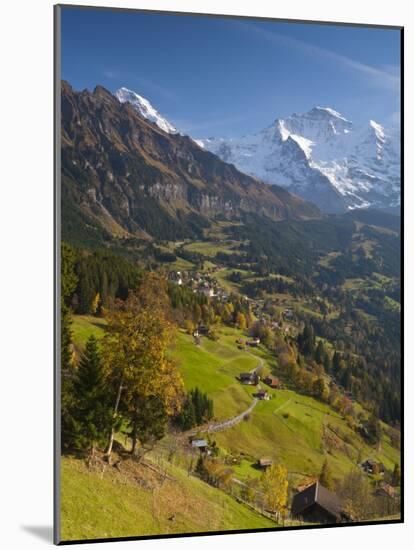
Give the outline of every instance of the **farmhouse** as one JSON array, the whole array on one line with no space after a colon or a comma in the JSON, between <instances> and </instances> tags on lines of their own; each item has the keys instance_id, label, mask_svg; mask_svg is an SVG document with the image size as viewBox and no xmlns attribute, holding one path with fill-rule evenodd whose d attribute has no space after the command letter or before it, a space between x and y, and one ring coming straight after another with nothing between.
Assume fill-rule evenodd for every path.
<instances>
[{"instance_id":1,"label":"farmhouse","mask_svg":"<svg viewBox=\"0 0 414 550\"><path fill-rule=\"evenodd\" d=\"M269 400L270 398L270 396L267 391L262 389L257 392L256 391L255 397L259 399L260 400Z\"/></svg>"},{"instance_id":2,"label":"farmhouse","mask_svg":"<svg viewBox=\"0 0 414 550\"><path fill-rule=\"evenodd\" d=\"M209 327L204 325L199 325L197 329L198 335L203 335L208 336L210 331L209 332Z\"/></svg>"},{"instance_id":3,"label":"farmhouse","mask_svg":"<svg viewBox=\"0 0 414 550\"><path fill-rule=\"evenodd\" d=\"M182 275L180 271L174 271L169 273L169 280L180 286L184 283L183 282Z\"/></svg>"},{"instance_id":4,"label":"farmhouse","mask_svg":"<svg viewBox=\"0 0 414 550\"><path fill-rule=\"evenodd\" d=\"M273 462L271 458L267 457L263 457L258 460L258 467L262 469L265 469L271 466Z\"/></svg>"},{"instance_id":5,"label":"farmhouse","mask_svg":"<svg viewBox=\"0 0 414 550\"><path fill-rule=\"evenodd\" d=\"M360 464L363 470L367 473L372 474L376 473L379 474L384 474L385 470L385 468L383 464L375 461L372 459L368 459L364 462Z\"/></svg>"},{"instance_id":6,"label":"farmhouse","mask_svg":"<svg viewBox=\"0 0 414 550\"><path fill-rule=\"evenodd\" d=\"M269 386L274 389L280 388L281 387L281 383L279 379L276 377L272 375L270 375L264 378L264 383L265 383Z\"/></svg>"},{"instance_id":7,"label":"farmhouse","mask_svg":"<svg viewBox=\"0 0 414 550\"><path fill-rule=\"evenodd\" d=\"M339 523L350 518L344 513L342 500L334 493L328 490L318 482L316 482L294 496L292 503L291 511L292 517L299 518L311 523Z\"/></svg>"},{"instance_id":8,"label":"farmhouse","mask_svg":"<svg viewBox=\"0 0 414 550\"><path fill-rule=\"evenodd\" d=\"M293 319L293 311L291 309L287 309L283 311L283 317L286 319Z\"/></svg>"},{"instance_id":9,"label":"farmhouse","mask_svg":"<svg viewBox=\"0 0 414 550\"><path fill-rule=\"evenodd\" d=\"M203 452L207 451L208 447L208 444L206 440L202 439L193 439L191 442L192 447L198 448L201 452Z\"/></svg>"},{"instance_id":10,"label":"farmhouse","mask_svg":"<svg viewBox=\"0 0 414 550\"><path fill-rule=\"evenodd\" d=\"M246 345L247 345L251 347L258 347L258 346L260 343L260 338L253 338L252 340L246 341Z\"/></svg>"},{"instance_id":11,"label":"farmhouse","mask_svg":"<svg viewBox=\"0 0 414 550\"><path fill-rule=\"evenodd\" d=\"M258 383L259 379L258 375L254 372L249 372L245 373L240 373L239 378L240 382L244 384L255 385Z\"/></svg>"},{"instance_id":12,"label":"farmhouse","mask_svg":"<svg viewBox=\"0 0 414 550\"><path fill-rule=\"evenodd\" d=\"M214 289L209 287L204 287L200 289L199 288L199 292L203 294L207 297L214 297L215 295Z\"/></svg>"}]
</instances>

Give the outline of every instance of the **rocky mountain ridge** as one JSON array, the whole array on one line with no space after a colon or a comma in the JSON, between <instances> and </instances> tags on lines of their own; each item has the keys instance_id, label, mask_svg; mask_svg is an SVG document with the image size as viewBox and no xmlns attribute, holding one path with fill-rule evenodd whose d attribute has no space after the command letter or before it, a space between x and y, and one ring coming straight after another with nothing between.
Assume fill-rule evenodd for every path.
<instances>
[{"instance_id":1,"label":"rocky mountain ridge","mask_svg":"<svg viewBox=\"0 0 414 550\"><path fill-rule=\"evenodd\" d=\"M239 171L232 165L224 162L214 154L201 148L189 137L163 131L157 124L144 118L129 101L122 103L105 88L98 86L92 91L76 91L66 82L62 82L62 192L65 208L63 213L70 224L81 223L89 233L103 229L108 235L149 237L174 239L198 236L215 218L239 220L243 212L254 212L274 220L290 219L306 219L319 217L320 213L316 207L278 187L267 185Z\"/></svg>"}]
</instances>

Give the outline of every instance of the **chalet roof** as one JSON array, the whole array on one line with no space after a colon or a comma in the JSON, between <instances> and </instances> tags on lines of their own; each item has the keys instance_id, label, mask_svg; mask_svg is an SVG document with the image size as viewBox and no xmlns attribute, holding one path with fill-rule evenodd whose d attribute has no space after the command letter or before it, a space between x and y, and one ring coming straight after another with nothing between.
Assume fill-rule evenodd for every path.
<instances>
[{"instance_id":1,"label":"chalet roof","mask_svg":"<svg viewBox=\"0 0 414 550\"><path fill-rule=\"evenodd\" d=\"M273 463L272 459L268 457L264 457L259 459L259 463L261 466L270 465Z\"/></svg>"},{"instance_id":2,"label":"chalet roof","mask_svg":"<svg viewBox=\"0 0 414 550\"><path fill-rule=\"evenodd\" d=\"M240 373L240 378L249 378L249 379L253 377L254 375L254 373L246 372L248 373L244 372L246 373Z\"/></svg>"},{"instance_id":3,"label":"chalet roof","mask_svg":"<svg viewBox=\"0 0 414 550\"><path fill-rule=\"evenodd\" d=\"M208 445L207 441L203 439L195 439L190 443L195 447L207 447Z\"/></svg>"},{"instance_id":4,"label":"chalet roof","mask_svg":"<svg viewBox=\"0 0 414 550\"><path fill-rule=\"evenodd\" d=\"M334 493L328 490L318 482L316 482L301 492L294 496L292 504L292 515L301 515L311 506L316 503L322 508L334 516L340 518L343 510L343 504L341 499Z\"/></svg>"}]
</instances>

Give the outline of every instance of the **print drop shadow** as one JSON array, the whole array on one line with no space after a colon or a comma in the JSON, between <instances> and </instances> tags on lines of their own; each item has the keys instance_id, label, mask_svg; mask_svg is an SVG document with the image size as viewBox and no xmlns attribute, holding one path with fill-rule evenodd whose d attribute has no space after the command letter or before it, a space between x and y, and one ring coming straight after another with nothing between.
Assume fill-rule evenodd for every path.
<instances>
[{"instance_id":1,"label":"print drop shadow","mask_svg":"<svg viewBox=\"0 0 414 550\"><path fill-rule=\"evenodd\" d=\"M53 527L44 525L24 525L20 527L23 530L44 541L52 543L53 541Z\"/></svg>"}]
</instances>

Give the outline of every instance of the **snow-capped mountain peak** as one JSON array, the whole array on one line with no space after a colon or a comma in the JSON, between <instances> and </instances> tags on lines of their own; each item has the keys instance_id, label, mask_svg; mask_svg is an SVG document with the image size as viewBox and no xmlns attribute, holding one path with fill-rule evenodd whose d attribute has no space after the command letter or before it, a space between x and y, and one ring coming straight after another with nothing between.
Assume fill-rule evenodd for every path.
<instances>
[{"instance_id":1,"label":"snow-capped mountain peak","mask_svg":"<svg viewBox=\"0 0 414 550\"><path fill-rule=\"evenodd\" d=\"M333 108L316 106L304 113L295 113L285 118L278 118L269 126L256 134L229 139L213 138L197 141L227 162L235 164L237 168L266 182L281 185L313 202L326 211L342 211L348 208L399 206L400 194L400 162L398 133L390 131L371 119L368 124L355 125Z\"/></svg>"},{"instance_id":2,"label":"snow-capped mountain peak","mask_svg":"<svg viewBox=\"0 0 414 550\"><path fill-rule=\"evenodd\" d=\"M329 107L324 107L316 106L309 112L317 113L320 115L328 115L332 117L340 119L346 122L349 122L346 118L342 116L339 112Z\"/></svg>"},{"instance_id":3,"label":"snow-capped mountain peak","mask_svg":"<svg viewBox=\"0 0 414 550\"><path fill-rule=\"evenodd\" d=\"M151 103L145 98L133 91L125 87L122 87L115 92L115 95L121 103L129 102L139 114L151 122L155 123L159 128L167 133L173 134L178 133L177 129L153 107Z\"/></svg>"},{"instance_id":4,"label":"snow-capped mountain peak","mask_svg":"<svg viewBox=\"0 0 414 550\"><path fill-rule=\"evenodd\" d=\"M377 139L383 142L385 141L385 132L384 127L373 120L370 120L369 123L374 132Z\"/></svg>"}]
</instances>

